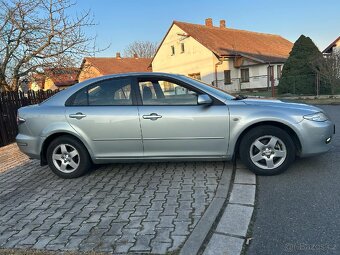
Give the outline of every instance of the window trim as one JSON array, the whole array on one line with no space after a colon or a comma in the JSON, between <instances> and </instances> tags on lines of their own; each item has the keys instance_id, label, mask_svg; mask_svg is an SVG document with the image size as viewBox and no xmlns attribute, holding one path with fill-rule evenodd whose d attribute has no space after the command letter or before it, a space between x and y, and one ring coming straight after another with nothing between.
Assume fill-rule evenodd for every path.
<instances>
[{"instance_id":1,"label":"window trim","mask_svg":"<svg viewBox=\"0 0 340 255\"><path fill-rule=\"evenodd\" d=\"M81 88L72 94L65 102L64 106L67 107L117 107L122 107L120 106L128 107L135 106L137 105L137 101L135 83L133 77L113 77L115 78L103 79L87 85ZM128 105L89 105L89 98L88 91L89 87L94 86L103 82L118 80L120 79L126 79L130 80L131 91L131 95L132 104ZM85 105L73 105L76 95L82 91L82 90L86 90L87 98L87 104Z\"/></svg>"}]
</instances>

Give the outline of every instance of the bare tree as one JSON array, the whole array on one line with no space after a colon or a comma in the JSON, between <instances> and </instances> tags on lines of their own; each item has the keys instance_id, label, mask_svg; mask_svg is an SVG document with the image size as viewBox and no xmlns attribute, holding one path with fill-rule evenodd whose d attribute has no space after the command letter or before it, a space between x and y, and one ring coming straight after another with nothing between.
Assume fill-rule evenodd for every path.
<instances>
[{"instance_id":1,"label":"bare tree","mask_svg":"<svg viewBox=\"0 0 340 255\"><path fill-rule=\"evenodd\" d=\"M332 95L333 94L337 93L335 92L340 89L340 53L339 51L335 51L330 55L328 55L324 57L320 57L316 59L312 60L311 64L312 68L320 77L322 79L327 82L330 86Z\"/></svg>"},{"instance_id":2,"label":"bare tree","mask_svg":"<svg viewBox=\"0 0 340 255\"><path fill-rule=\"evenodd\" d=\"M138 57L145 58L150 58L154 57L158 47L158 44L154 42L146 41L136 41L134 42L133 42L126 47L124 51L124 55L127 57L134 57L135 55L135 53Z\"/></svg>"},{"instance_id":3,"label":"bare tree","mask_svg":"<svg viewBox=\"0 0 340 255\"><path fill-rule=\"evenodd\" d=\"M84 31L87 28L94 25L90 11L83 12L78 15L68 15L75 3L68 0L0 0L0 89L11 90L17 90L20 80L32 73L42 72L43 68L49 68L65 66L71 66L82 57L86 55L91 55L95 52L94 45L94 38L87 36Z\"/></svg>"}]
</instances>

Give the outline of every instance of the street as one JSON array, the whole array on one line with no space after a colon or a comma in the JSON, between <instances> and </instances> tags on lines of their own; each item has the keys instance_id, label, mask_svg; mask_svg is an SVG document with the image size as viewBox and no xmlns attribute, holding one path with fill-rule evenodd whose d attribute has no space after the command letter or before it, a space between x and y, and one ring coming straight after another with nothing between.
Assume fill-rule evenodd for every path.
<instances>
[{"instance_id":1,"label":"street","mask_svg":"<svg viewBox=\"0 0 340 255\"><path fill-rule=\"evenodd\" d=\"M288 171L280 175L267 177L259 176L257 180L258 187L257 192L257 200L255 207L251 237L253 238L246 254L259 254L263 255L270 254L340 254L340 184L340 141L339 136L337 133L333 139L333 147L330 152L323 155L310 158L299 159L295 161ZM340 106L321 106L330 116L335 123L337 128L340 126L340 116L339 114Z\"/></svg>"}]
</instances>

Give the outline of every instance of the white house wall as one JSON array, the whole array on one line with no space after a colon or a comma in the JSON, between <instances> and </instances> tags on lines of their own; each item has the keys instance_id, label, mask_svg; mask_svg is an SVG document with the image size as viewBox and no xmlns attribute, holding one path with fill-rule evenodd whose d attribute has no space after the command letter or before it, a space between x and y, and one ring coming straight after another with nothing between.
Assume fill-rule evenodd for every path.
<instances>
[{"instance_id":1,"label":"white house wall","mask_svg":"<svg viewBox=\"0 0 340 255\"><path fill-rule=\"evenodd\" d=\"M224 61L223 65L219 65L217 71L218 69L218 87L227 91L235 92L246 89L262 89L268 87L267 76L267 72L268 64L261 64L261 65L253 63L255 65L250 66L251 62L244 62L246 66L239 68L234 68L232 59ZM250 76L249 82L241 82L241 68L249 68L249 78ZM231 78L232 84L224 85L224 70L231 70ZM274 65L274 78L275 86L279 85L278 84L277 64ZM283 66L283 62L281 65L281 71Z\"/></svg>"},{"instance_id":2,"label":"white house wall","mask_svg":"<svg viewBox=\"0 0 340 255\"><path fill-rule=\"evenodd\" d=\"M217 60L216 56L209 50L191 37L179 36L186 33L176 25L173 25L154 58L152 64L152 70L155 72L167 72L187 75L195 73L200 73L202 81L210 83L214 80L214 64ZM175 54L171 56L171 46L175 46ZM185 51L181 54L181 43L184 43Z\"/></svg>"}]
</instances>

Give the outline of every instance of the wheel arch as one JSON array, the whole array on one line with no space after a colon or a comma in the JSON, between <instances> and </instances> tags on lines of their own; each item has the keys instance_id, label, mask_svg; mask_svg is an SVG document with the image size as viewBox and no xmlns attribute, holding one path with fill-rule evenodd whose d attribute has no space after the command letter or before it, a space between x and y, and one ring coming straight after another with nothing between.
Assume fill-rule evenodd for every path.
<instances>
[{"instance_id":1,"label":"wheel arch","mask_svg":"<svg viewBox=\"0 0 340 255\"><path fill-rule=\"evenodd\" d=\"M79 142L85 147L92 161L92 154L88 147L86 143L85 143L77 136L71 133L63 131L59 131L61 132L57 132L53 133L46 137L41 147L40 156L40 162L41 166L46 165L47 165L47 161L46 156L47 149L50 143L58 137L66 135L71 137L75 139Z\"/></svg>"},{"instance_id":2,"label":"wheel arch","mask_svg":"<svg viewBox=\"0 0 340 255\"><path fill-rule=\"evenodd\" d=\"M282 129L288 133L292 139L294 144L296 148L296 155L300 155L302 147L299 137L293 129L287 125L283 123L275 121L261 121L263 122L258 122L251 125L244 129L238 137L238 138L235 144L233 158L235 159L236 155L237 157L239 153L239 146L241 141L245 134L251 130L260 126L263 126L268 125L277 127Z\"/></svg>"}]
</instances>

